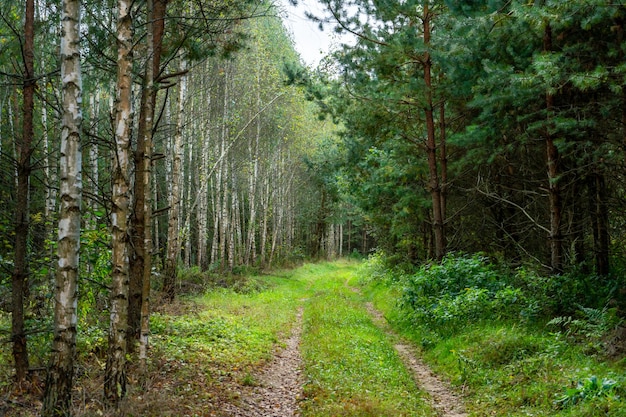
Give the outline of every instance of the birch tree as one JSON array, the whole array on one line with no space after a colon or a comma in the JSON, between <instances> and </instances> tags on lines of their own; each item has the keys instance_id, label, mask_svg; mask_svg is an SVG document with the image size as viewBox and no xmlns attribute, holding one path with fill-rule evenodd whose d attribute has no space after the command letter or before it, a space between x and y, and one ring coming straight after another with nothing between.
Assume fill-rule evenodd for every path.
<instances>
[{"instance_id":1,"label":"birch tree","mask_svg":"<svg viewBox=\"0 0 626 417\"><path fill-rule=\"evenodd\" d=\"M187 77L182 74L179 84L179 89L177 101L177 119L172 150L172 162L171 185L169 199L169 211L167 241L167 250L164 274L164 281L163 290L169 297L173 298L175 291L175 287L177 272L177 264L180 252L179 235L180 199L181 156L183 149L183 133L184 109L187 90ZM186 62L183 57L181 60L181 72L186 72Z\"/></svg>"},{"instance_id":2,"label":"birch tree","mask_svg":"<svg viewBox=\"0 0 626 417\"><path fill-rule=\"evenodd\" d=\"M82 95L79 36L80 20L80 0L63 0L61 42L62 119L60 158L60 210L58 228L58 265L55 282L54 335L50 364L47 375L41 416L46 417L70 415L71 393L73 384L76 343L77 305L77 286L80 242L82 186L81 174L82 164L80 134Z\"/></svg>"},{"instance_id":3,"label":"birch tree","mask_svg":"<svg viewBox=\"0 0 626 417\"><path fill-rule=\"evenodd\" d=\"M112 237L112 259L110 309L109 341L104 384L104 398L107 406L117 408L126 391L126 368L129 277L128 230L130 199L130 147L132 116L132 53L133 31L131 12L131 0L118 0L117 41L118 46L117 57L117 74L114 130L115 146L113 165L112 213L111 217Z\"/></svg>"}]
</instances>

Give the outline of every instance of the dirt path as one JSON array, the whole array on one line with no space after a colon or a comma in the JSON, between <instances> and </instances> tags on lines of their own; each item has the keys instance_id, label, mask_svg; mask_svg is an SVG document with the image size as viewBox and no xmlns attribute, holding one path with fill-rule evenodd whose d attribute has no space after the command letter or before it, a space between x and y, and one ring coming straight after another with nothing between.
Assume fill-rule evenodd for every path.
<instances>
[{"instance_id":1,"label":"dirt path","mask_svg":"<svg viewBox=\"0 0 626 417\"><path fill-rule=\"evenodd\" d=\"M434 374L429 367L425 364L417 357L415 349L410 345L401 341L399 336L390 328L382 313L375 308L371 302L367 302L366 307L374 322L388 334L392 340L396 341L394 347L405 364L406 367L412 371L414 379L419 388L428 393L431 399L431 404L440 417L467 417L462 400L454 393L448 385Z\"/></svg>"},{"instance_id":2,"label":"dirt path","mask_svg":"<svg viewBox=\"0 0 626 417\"><path fill-rule=\"evenodd\" d=\"M285 342L286 347L277 353L271 362L254 377L251 386L241 386L236 398L232 402L223 405L220 415L224 417L299 417L298 401L302 394L302 382L301 369L302 361L299 350L300 341L302 330L302 308L300 308L291 336Z\"/></svg>"},{"instance_id":3,"label":"dirt path","mask_svg":"<svg viewBox=\"0 0 626 417\"><path fill-rule=\"evenodd\" d=\"M249 385L239 386L233 393L231 401L222 405L219 416L224 417L299 417L298 402L302 395L302 387L303 379L301 373L302 361L299 349L302 330L302 308L300 308L291 336L285 342L286 347L277 353L271 362L257 374L253 376ZM462 400L418 358L415 350L410 344L402 342L400 337L391 329L383 315L368 301L366 307L375 324L384 330L394 343L395 348L405 365L412 373L415 381L419 388L428 393L432 405L439 417L467 417Z\"/></svg>"}]
</instances>

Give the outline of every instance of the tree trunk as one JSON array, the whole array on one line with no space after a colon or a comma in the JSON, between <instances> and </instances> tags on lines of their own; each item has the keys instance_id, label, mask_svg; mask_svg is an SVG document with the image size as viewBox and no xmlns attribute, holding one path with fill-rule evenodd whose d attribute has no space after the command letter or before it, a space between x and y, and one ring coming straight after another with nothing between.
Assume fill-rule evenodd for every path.
<instances>
[{"instance_id":1,"label":"tree trunk","mask_svg":"<svg viewBox=\"0 0 626 417\"><path fill-rule=\"evenodd\" d=\"M593 188L594 192L594 224L595 229L594 238L594 249L596 273L601 276L607 276L609 273L609 238L608 227L609 219L606 201L607 190L604 176L600 173L594 173L592 180L594 184Z\"/></svg>"},{"instance_id":2,"label":"tree trunk","mask_svg":"<svg viewBox=\"0 0 626 417\"><path fill-rule=\"evenodd\" d=\"M448 177L447 140L445 112L445 100L442 100L440 106L439 129L439 158L441 177L441 191L440 195L441 205L441 209L443 225L442 225L444 236L445 238L446 232L445 224L447 216Z\"/></svg>"},{"instance_id":3,"label":"tree trunk","mask_svg":"<svg viewBox=\"0 0 626 417\"><path fill-rule=\"evenodd\" d=\"M187 268L191 267L192 238L191 235L191 216L193 208L191 193L192 195L192 167L194 151L194 141L188 141L188 154L186 178L185 184L187 184L186 191L187 198L186 201L186 210L185 221L183 226L184 240L184 263Z\"/></svg>"},{"instance_id":4,"label":"tree trunk","mask_svg":"<svg viewBox=\"0 0 626 417\"><path fill-rule=\"evenodd\" d=\"M427 131L427 155L429 170L429 186L431 195L433 219L432 224L434 235L435 252L434 255L436 260L441 260L445 254L446 248L444 229L444 214L442 208L441 186L438 173L437 152L437 147L435 133L433 96L432 87L432 60L429 52L425 52L423 59L424 80L426 88L425 94L426 98L425 109L425 115ZM428 1L425 1L424 6L423 28L424 30L424 43L427 49L430 47L431 32L430 27L432 16L429 10Z\"/></svg>"},{"instance_id":5,"label":"tree trunk","mask_svg":"<svg viewBox=\"0 0 626 417\"><path fill-rule=\"evenodd\" d=\"M168 233L166 263L164 274L163 292L172 300L175 295L175 289L177 274L177 264L180 251L179 242L179 223L180 201L180 183L181 161L181 154L183 147L183 141L182 132L184 117L184 109L187 84L187 80L184 74L179 81L179 91L177 107L177 121L174 142L172 152L173 159L172 166L171 191L169 201L169 206ZM186 63L184 59L181 60L181 71L186 71Z\"/></svg>"},{"instance_id":6,"label":"tree trunk","mask_svg":"<svg viewBox=\"0 0 626 417\"><path fill-rule=\"evenodd\" d=\"M130 146L132 119L132 55L133 27L131 13L131 0L118 0L117 41L118 45L117 70L117 90L114 126L115 148L113 164L112 211L112 263L111 280L109 342L104 381L104 394L106 406L117 408L126 391L126 358L127 348L129 281L128 227L130 203Z\"/></svg>"},{"instance_id":7,"label":"tree trunk","mask_svg":"<svg viewBox=\"0 0 626 417\"><path fill-rule=\"evenodd\" d=\"M82 189L82 166L80 136L82 90L79 41L80 15L80 2L76 0L64 0L62 16L61 63L62 97L62 120L60 162L60 192L61 200L58 228L58 265L55 282L54 329L53 343L49 369L47 375L41 415L45 417L70 415L76 345L77 305L77 288L79 261Z\"/></svg>"},{"instance_id":8,"label":"tree trunk","mask_svg":"<svg viewBox=\"0 0 626 417\"><path fill-rule=\"evenodd\" d=\"M202 270L207 269L210 257L207 249L208 241L208 215L209 199L210 177L209 165L211 141L210 129L201 129L202 143L200 161L200 188L198 191L198 210L198 263ZM202 103L207 107L207 120L196 122L205 123L210 126L211 93L207 91L206 98L206 103ZM208 70L208 66L204 67ZM205 91L204 87L201 91Z\"/></svg>"},{"instance_id":9,"label":"tree trunk","mask_svg":"<svg viewBox=\"0 0 626 417\"><path fill-rule=\"evenodd\" d=\"M551 134L552 124L551 119L553 111L553 107L554 97L549 91L546 95L546 101L547 123L545 131L547 166L550 220L550 229L549 240L551 256L551 268L554 273L558 273L562 271L562 256L561 215L561 194L558 182L559 175L558 158L559 160L558 150L554 143L554 139ZM552 30L550 24L546 23L543 42L544 44L544 53L549 54L552 50Z\"/></svg>"},{"instance_id":10,"label":"tree trunk","mask_svg":"<svg viewBox=\"0 0 626 417\"><path fill-rule=\"evenodd\" d=\"M223 122L221 135L220 166L220 171L218 177L218 182L220 183L221 195L216 196L221 199L220 207L219 234L219 256L220 270L222 271L226 263L226 251L228 228L229 219L228 210L228 188L225 186L228 182L228 169L229 165L226 156L227 151L226 142L229 136L229 84L230 80L229 75L229 66L227 65L225 70L224 83L223 112Z\"/></svg>"},{"instance_id":11,"label":"tree trunk","mask_svg":"<svg viewBox=\"0 0 626 417\"><path fill-rule=\"evenodd\" d=\"M267 237L268 231L269 215L270 193L268 174L266 174L263 180L264 182L264 192L262 196L262 216L260 236L260 263L262 269L266 266Z\"/></svg>"},{"instance_id":12,"label":"tree trunk","mask_svg":"<svg viewBox=\"0 0 626 417\"><path fill-rule=\"evenodd\" d=\"M245 262L247 266L250 263L255 266L256 262L256 237L257 207L256 198L259 167L259 145L261 133L261 117L260 113L261 109L260 80L260 68L257 62L257 69L256 80L257 84L256 99L256 105L258 116L256 120L256 129L254 137L250 139L248 148L249 150L249 157L253 165L249 175L249 210L248 227L246 243L246 251Z\"/></svg>"},{"instance_id":13,"label":"tree trunk","mask_svg":"<svg viewBox=\"0 0 626 417\"><path fill-rule=\"evenodd\" d=\"M44 103L42 106L42 121L43 135L45 166L44 172L46 180L46 192L45 215L46 219L51 219L54 213L56 213L56 189L53 185L57 184L56 165L55 158L50 158L50 142L48 132L48 106ZM46 237L51 236L51 230L47 230Z\"/></svg>"},{"instance_id":14,"label":"tree trunk","mask_svg":"<svg viewBox=\"0 0 626 417\"><path fill-rule=\"evenodd\" d=\"M236 263L236 246L238 230L238 220L237 222L238 214L238 194L235 169L233 165L230 168L230 178L226 180L230 182L230 191L231 195L230 200L230 205L231 209L228 218L229 218L228 237L228 270L232 272Z\"/></svg>"},{"instance_id":15,"label":"tree trunk","mask_svg":"<svg viewBox=\"0 0 626 417\"><path fill-rule=\"evenodd\" d=\"M152 17L147 24L146 49L146 58L142 89L136 149L134 160L135 167L134 202L132 221L132 247L134 251L130 266L129 339L131 349L140 332L141 311L144 307L144 301L149 301L149 296L144 294L145 288L149 290L152 266L152 207L151 174L153 145L152 141L157 91L154 84L155 78L159 76L161 58L162 42L164 30L164 22L167 0L148 0L146 4L147 14Z\"/></svg>"},{"instance_id":16,"label":"tree trunk","mask_svg":"<svg viewBox=\"0 0 626 417\"><path fill-rule=\"evenodd\" d=\"M22 138L17 147L17 182L15 216L15 225L14 268L12 276L12 331L13 353L16 375L16 382L19 386L26 380L29 365L27 343L24 326L24 300L28 285L27 246L29 231L29 207L31 164L32 144L34 133L33 121L35 84L34 69L34 0L27 0L25 13L23 54L24 68L23 93L23 113Z\"/></svg>"}]
</instances>

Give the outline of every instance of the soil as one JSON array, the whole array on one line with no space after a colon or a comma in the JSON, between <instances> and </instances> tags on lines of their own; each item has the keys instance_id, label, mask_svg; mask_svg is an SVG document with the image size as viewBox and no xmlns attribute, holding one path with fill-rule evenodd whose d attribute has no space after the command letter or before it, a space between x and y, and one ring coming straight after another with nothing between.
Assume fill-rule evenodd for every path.
<instances>
[{"instance_id":1,"label":"soil","mask_svg":"<svg viewBox=\"0 0 626 417\"><path fill-rule=\"evenodd\" d=\"M450 387L447 383L434 374L430 368L418 358L417 352L411 345L400 340L399 336L390 328L382 313L375 308L372 303L367 302L366 306L368 311L374 322L380 327L389 335L391 339L397 341L394 346L399 355L408 369L412 372L414 380L419 388L426 392L430 396L431 404L440 417L467 417L468 415L465 410L462 400Z\"/></svg>"},{"instance_id":2,"label":"soil","mask_svg":"<svg viewBox=\"0 0 626 417\"><path fill-rule=\"evenodd\" d=\"M220 417L299 417L298 402L302 395L303 378L301 374L302 360L299 349L302 327L302 307L298 313L296 323L289 338L285 342L285 348L276 354L272 361L257 374L251 377L248 384L237 388L233 393L233 401L221 405Z\"/></svg>"}]
</instances>

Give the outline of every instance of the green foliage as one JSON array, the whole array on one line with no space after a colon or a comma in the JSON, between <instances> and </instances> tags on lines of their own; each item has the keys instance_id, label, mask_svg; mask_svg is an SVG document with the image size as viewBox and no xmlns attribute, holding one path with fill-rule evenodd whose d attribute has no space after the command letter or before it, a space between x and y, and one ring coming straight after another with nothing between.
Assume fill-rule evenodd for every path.
<instances>
[{"instance_id":1,"label":"green foliage","mask_svg":"<svg viewBox=\"0 0 626 417\"><path fill-rule=\"evenodd\" d=\"M365 263L363 263L359 270L359 275L360 279L363 284L384 282L394 278L394 274L390 273L389 265L387 261L387 257L380 252L370 255Z\"/></svg>"},{"instance_id":2,"label":"green foliage","mask_svg":"<svg viewBox=\"0 0 626 417\"><path fill-rule=\"evenodd\" d=\"M403 288L399 303L408 319L421 326L428 326L432 331L450 334L466 325L487 319L519 320L529 323L547 321L564 312L566 316L552 320L551 324L567 327L569 334L579 334L593 345L597 345L601 339L621 323L617 316L617 308L603 308L612 297L619 281L578 272L549 276L541 275L527 267L521 267L512 272L505 268L498 267L483 255L448 255L438 264L425 264L414 273L405 275L398 280ZM378 276L397 277L397 272L386 272L381 261L368 267ZM581 315L581 321L570 317L576 312Z\"/></svg>"},{"instance_id":3,"label":"green foliage","mask_svg":"<svg viewBox=\"0 0 626 417\"><path fill-rule=\"evenodd\" d=\"M444 331L436 321L417 321L404 304L393 302L405 296L406 281L395 282L390 277L367 281L365 291L398 331L422 347L426 361L432 366L435 372L445 375L452 383L463 387L470 415L504 415L518 417L530 415L580 417L602 415L624 417L624 378L615 376L624 374L624 362L608 360L604 355L590 355L589 342L597 335L604 334L616 324L614 310L584 308L575 319L561 319L565 324L579 320L569 336L566 331L551 333L553 326L544 326L547 309L540 307L534 320L502 320L497 313L478 319L457 318L462 325L455 326L454 332ZM457 299L468 304L461 314L467 314L474 302L484 302L479 294L493 294L493 282L489 277L494 266L485 267L480 260L466 256L458 262L466 269L483 275L475 280L460 274L456 278L433 275L438 281L427 288L446 286L462 294L458 287L478 281L482 286L471 286L471 302L461 298ZM521 268L513 274L502 274L500 285L511 288L523 270L526 275L526 282L540 280L537 287L542 287L550 280ZM532 300L532 295L524 294L525 303L541 303L546 291L534 287L536 299ZM448 267L449 259L442 262L454 276L462 267ZM526 286L523 292L530 292L533 288ZM594 378L580 375L597 375Z\"/></svg>"},{"instance_id":4,"label":"green foliage","mask_svg":"<svg viewBox=\"0 0 626 417\"><path fill-rule=\"evenodd\" d=\"M573 315L583 306L587 308L603 308L615 296L615 292L622 284L623 279L619 277L604 277L591 273L585 273L579 270L575 270L559 275L543 275L530 268L520 266L509 279L514 287L521 289L528 298L528 304L523 313L527 319L542 317L551 317L565 315Z\"/></svg>"},{"instance_id":5,"label":"green foliage","mask_svg":"<svg viewBox=\"0 0 626 417\"><path fill-rule=\"evenodd\" d=\"M452 331L469 323L494 317L507 318L516 318L522 310L524 300L521 290L512 287L506 283L505 274L497 269L484 257L479 255L469 256L450 256L444 258L440 264L429 264L422 267L414 274L405 278L403 282L404 287L400 303L409 314L412 320L421 325L435 326L436 329L446 332Z\"/></svg>"},{"instance_id":6,"label":"green foliage","mask_svg":"<svg viewBox=\"0 0 626 417\"><path fill-rule=\"evenodd\" d=\"M564 394L555 401L560 407L567 408L587 400L591 400L595 398L616 399L619 393L624 392L623 379L621 384L617 380L610 378L604 378L600 379L594 375L576 382L575 387L566 389Z\"/></svg>"},{"instance_id":7,"label":"green foliage","mask_svg":"<svg viewBox=\"0 0 626 417\"><path fill-rule=\"evenodd\" d=\"M556 317L546 324L565 332L565 335L582 344L586 347L586 351L591 354L601 354L607 351L605 344L608 335L624 323L624 319L618 316L616 308L611 308L605 307L601 309L583 307L579 305L579 310L577 316L564 316Z\"/></svg>"}]
</instances>

